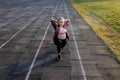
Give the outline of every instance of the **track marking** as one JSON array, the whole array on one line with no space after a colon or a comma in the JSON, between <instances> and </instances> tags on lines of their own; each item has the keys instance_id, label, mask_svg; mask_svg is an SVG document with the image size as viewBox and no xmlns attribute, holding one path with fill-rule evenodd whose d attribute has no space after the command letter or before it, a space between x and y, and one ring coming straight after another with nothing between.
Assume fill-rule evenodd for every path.
<instances>
[{"instance_id":1,"label":"track marking","mask_svg":"<svg viewBox=\"0 0 120 80\"><path fill-rule=\"evenodd\" d=\"M7 25L15 21L28 13L31 12L31 11L36 9L36 6L34 9L34 5L38 4L39 3L34 3L32 7L26 7L29 11L26 12L16 18L15 19L8 22L0 27L1 28L2 28ZM12 13L13 14L17 12L20 12L20 10L18 10ZM33 8L30 10L28 9ZM23 9L23 11L24 11L24 10Z\"/></svg>"},{"instance_id":2,"label":"track marking","mask_svg":"<svg viewBox=\"0 0 120 80\"><path fill-rule=\"evenodd\" d=\"M33 67L35 63L36 59L38 55L42 45L45 38L48 30L51 24L51 22L49 22L49 23L46 30L44 34L41 42L38 48L33 60L28 72L25 78L25 80L28 80L31 73ZM53 19L53 15L54 16L56 11L58 7L58 3L57 1L57 5L53 14L52 17Z\"/></svg>"},{"instance_id":3,"label":"track marking","mask_svg":"<svg viewBox=\"0 0 120 80\"><path fill-rule=\"evenodd\" d=\"M71 20L70 22L70 26L73 36L75 46L77 51L77 56L78 54L79 61L82 71L84 80L88 80L87 79L84 67L83 66L82 59L80 55L80 54L76 40L74 33L72 23L71 25ZM65 0L64 1L64 5L68 19L70 19L68 12L68 10L65 3Z\"/></svg>"},{"instance_id":4,"label":"track marking","mask_svg":"<svg viewBox=\"0 0 120 80\"><path fill-rule=\"evenodd\" d=\"M0 46L0 49L6 45L9 41L16 37L17 33L18 34L24 29L32 22L39 16L40 16L42 12L43 12L48 8L44 8L39 14L39 15L36 16L26 24L15 34L9 39Z\"/></svg>"},{"instance_id":5,"label":"track marking","mask_svg":"<svg viewBox=\"0 0 120 80\"><path fill-rule=\"evenodd\" d=\"M19 16L13 20L12 20L5 24L0 27L1 28L2 28L7 25L11 23L25 15L35 9L35 8L31 9L30 11L26 12L23 14ZM18 12L20 11L15 11ZM15 13L15 12L14 11L14 13Z\"/></svg>"}]
</instances>

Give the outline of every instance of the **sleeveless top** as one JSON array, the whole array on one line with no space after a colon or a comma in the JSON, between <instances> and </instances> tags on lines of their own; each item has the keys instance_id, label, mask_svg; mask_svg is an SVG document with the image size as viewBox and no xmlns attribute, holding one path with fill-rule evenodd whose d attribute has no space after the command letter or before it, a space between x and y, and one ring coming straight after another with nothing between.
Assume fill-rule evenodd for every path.
<instances>
[{"instance_id":1,"label":"sleeveless top","mask_svg":"<svg viewBox=\"0 0 120 80\"><path fill-rule=\"evenodd\" d=\"M61 27L58 29L58 39L66 39L66 34L67 30L65 28Z\"/></svg>"}]
</instances>

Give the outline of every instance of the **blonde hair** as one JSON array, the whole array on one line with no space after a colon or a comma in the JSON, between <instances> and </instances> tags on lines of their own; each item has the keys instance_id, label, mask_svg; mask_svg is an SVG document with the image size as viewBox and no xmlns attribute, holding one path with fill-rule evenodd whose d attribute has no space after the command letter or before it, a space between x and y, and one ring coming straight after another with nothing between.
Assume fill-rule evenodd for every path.
<instances>
[{"instance_id":1,"label":"blonde hair","mask_svg":"<svg viewBox=\"0 0 120 80\"><path fill-rule=\"evenodd\" d=\"M58 21L60 20L64 20L65 21L64 17L60 17L59 16Z\"/></svg>"}]
</instances>

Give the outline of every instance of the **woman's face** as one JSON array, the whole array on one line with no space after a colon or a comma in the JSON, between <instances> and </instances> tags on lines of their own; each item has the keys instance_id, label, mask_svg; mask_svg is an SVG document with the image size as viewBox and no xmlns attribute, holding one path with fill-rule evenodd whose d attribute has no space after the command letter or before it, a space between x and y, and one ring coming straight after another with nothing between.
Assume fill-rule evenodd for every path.
<instances>
[{"instance_id":1,"label":"woman's face","mask_svg":"<svg viewBox=\"0 0 120 80\"><path fill-rule=\"evenodd\" d=\"M62 26L64 25L64 19L59 19L58 22L59 25Z\"/></svg>"}]
</instances>

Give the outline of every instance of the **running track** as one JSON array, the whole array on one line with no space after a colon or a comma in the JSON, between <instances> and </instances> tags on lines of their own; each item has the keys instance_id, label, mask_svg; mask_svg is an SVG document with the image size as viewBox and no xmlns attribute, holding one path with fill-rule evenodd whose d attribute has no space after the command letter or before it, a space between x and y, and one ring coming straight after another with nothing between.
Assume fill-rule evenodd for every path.
<instances>
[{"instance_id":1,"label":"running track","mask_svg":"<svg viewBox=\"0 0 120 80\"><path fill-rule=\"evenodd\" d=\"M32 1L22 0L26 2L20 3L19 1L15 3L19 4L21 5L16 5L8 6L6 9L3 4L0 10L0 80L120 80L120 64L119 64L115 61L114 57L109 51L102 40L94 33L90 27L82 18L72 7L66 0L40 0ZM63 60L58 62L57 57L56 48L52 41L53 31L54 33L53 28L50 24L50 19L53 17L59 17L62 16L69 19L70 19L70 24L68 28L70 39L67 44L65 48L62 51Z\"/></svg>"}]
</instances>

